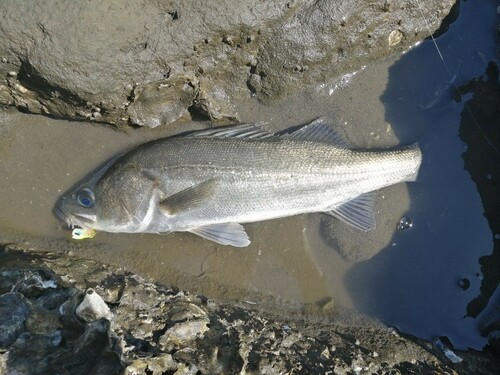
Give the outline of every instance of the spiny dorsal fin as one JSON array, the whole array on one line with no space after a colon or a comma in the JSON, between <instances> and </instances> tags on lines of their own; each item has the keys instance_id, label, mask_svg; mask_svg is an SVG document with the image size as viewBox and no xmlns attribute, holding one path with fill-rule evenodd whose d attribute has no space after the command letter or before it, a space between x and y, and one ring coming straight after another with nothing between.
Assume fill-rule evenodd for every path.
<instances>
[{"instance_id":1,"label":"spiny dorsal fin","mask_svg":"<svg viewBox=\"0 0 500 375\"><path fill-rule=\"evenodd\" d=\"M375 229L376 223L373 210L374 206L374 192L370 192L361 195L336 207L325 213L335 217L354 227L363 231L367 231Z\"/></svg>"},{"instance_id":2,"label":"spiny dorsal fin","mask_svg":"<svg viewBox=\"0 0 500 375\"><path fill-rule=\"evenodd\" d=\"M325 119L321 117L316 119L309 124L304 126L297 130L289 134L282 135L288 139L293 139L305 141L319 142L334 145L341 148L350 148L350 144L346 141L344 137L332 128L332 127L325 123Z\"/></svg>"},{"instance_id":3,"label":"spiny dorsal fin","mask_svg":"<svg viewBox=\"0 0 500 375\"><path fill-rule=\"evenodd\" d=\"M244 227L238 223L231 222L227 223L213 224L191 229L189 232L223 245L230 245L236 247L245 247L249 245L250 241Z\"/></svg>"},{"instance_id":4,"label":"spiny dorsal fin","mask_svg":"<svg viewBox=\"0 0 500 375\"><path fill-rule=\"evenodd\" d=\"M172 215L198 207L212 197L215 191L217 184L214 179L210 179L199 184L183 190L166 198L160 202L160 208L166 215Z\"/></svg>"},{"instance_id":5,"label":"spiny dorsal fin","mask_svg":"<svg viewBox=\"0 0 500 375\"><path fill-rule=\"evenodd\" d=\"M265 129L266 122L259 122L257 123L236 125L234 126L203 130L192 133L187 137L204 137L227 138L261 139L273 137L274 134Z\"/></svg>"},{"instance_id":6,"label":"spiny dorsal fin","mask_svg":"<svg viewBox=\"0 0 500 375\"><path fill-rule=\"evenodd\" d=\"M243 124L234 126L203 130L192 133L187 137L204 137L227 138L252 139L269 139L275 137L280 137L286 139L290 139L306 141L326 143L342 148L350 148L350 144L346 141L344 137L327 124L325 123L325 119L321 117L291 133L286 133L279 136L265 129L265 122L261 122L249 124Z\"/></svg>"}]
</instances>

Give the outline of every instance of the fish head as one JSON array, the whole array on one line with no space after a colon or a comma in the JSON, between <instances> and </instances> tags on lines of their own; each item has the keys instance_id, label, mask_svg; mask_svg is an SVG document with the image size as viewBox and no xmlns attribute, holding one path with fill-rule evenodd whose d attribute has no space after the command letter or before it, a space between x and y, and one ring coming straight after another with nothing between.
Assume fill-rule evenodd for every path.
<instances>
[{"instance_id":1,"label":"fish head","mask_svg":"<svg viewBox=\"0 0 500 375\"><path fill-rule=\"evenodd\" d=\"M111 160L93 174L84 179L74 187L60 197L54 209L55 214L71 227L78 227L108 232L126 232L131 233L144 231L151 222L159 200L159 185L157 181L139 168L127 163L112 163L116 160Z\"/></svg>"}]
</instances>

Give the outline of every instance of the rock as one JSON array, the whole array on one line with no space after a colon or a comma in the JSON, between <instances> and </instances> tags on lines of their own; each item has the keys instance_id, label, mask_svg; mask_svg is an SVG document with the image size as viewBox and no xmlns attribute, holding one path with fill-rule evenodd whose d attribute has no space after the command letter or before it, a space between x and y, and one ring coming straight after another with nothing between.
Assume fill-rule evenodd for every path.
<instances>
[{"instance_id":1,"label":"rock","mask_svg":"<svg viewBox=\"0 0 500 375\"><path fill-rule=\"evenodd\" d=\"M59 319L59 315L57 311L47 311L41 308L36 308L34 305L31 312L28 317L26 321L26 331L32 334L51 334L60 328Z\"/></svg>"},{"instance_id":2,"label":"rock","mask_svg":"<svg viewBox=\"0 0 500 375\"><path fill-rule=\"evenodd\" d=\"M135 360L125 370L125 375L162 375L166 373L179 374L197 374L198 369L194 366L187 366L180 364L171 357L173 356L169 354L165 354L157 357Z\"/></svg>"},{"instance_id":3,"label":"rock","mask_svg":"<svg viewBox=\"0 0 500 375\"><path fill-rule=\"evenodd\" d=\"M105 319L100 319L87 324L84 333L75 341L71 352L62 355L56 358L51 364L52 367L62 372L74 374L94 374L98 375L117 374L123 369L123 364L121 360L121 351L116 336L111 334L109 321Z\"/></svg>"},{"instance_id":4,"label":"rock","mask_svg":"<svg viewBox=\"0 0 500 375\"><path fill-rule=\"evenodd\" d=\"M198 90L196 81L191 78L184 76L175 76L168 79L136 87L133 92L133 100L128 109L130 120L134 125L147 126L153 128L157 126L172 123L187 113L187 109L192 105Z\"/></svg>"},{"instance_id":5,"label":"rock","mask_svg":"<svg viewBox=\"0 0 500 375\"><path fill-rule=\"evenodd\" d=\"M61 331L57 331L53 333L45 335L35 334L30 334L26 333L20 336L16 341L9 349L8 371L5 371L6 374L20 374L39 375L46 374L51 361L50 355L58 348L62 341Z\"/></svg>"},{"instance_id":6,"label":"rock","mask_svg":"<svg viewBox=\"0 0 500 375\"><path fill-rule=\"evenodd\" d=\"M123 276L119 275L114 278L112 274L111 276L106 278L100 285L96 286L95 291L102 297L104 301L111 304L115 304L119 302L123 294L125 286L125 280Z\"/></svg>"},{"instance_id":7,"label":"rock","mask_svg":"<svg viewBox=\"0 0 500 375\"><path fill-rule=\"evenodd\" d=\"M112 314L109 308L102 298L92 289L88 289L83 300L80 305L76 309L76 314L87 322L91 322L103 318L108 320L112 320Z\"/></svg>"},{"instance_id":8,"label":"rock","mask_svg":"<svg viewBox=\"0 0 500 375\"><path fill-rule=\"evenodd\" d=\"M23 295L19 293L6 293L0 297L0 348L6 348L12 344L24 330L24 325L28 315L29 309L26 301Z\"/></svg>"},{"instance_id":9,"label":"rock","mask_svg":"<svg viewBox=\"0 0 500 375\"><path fill-rule=\"evenodd\" d=\"M411 2L396 0L366 4L353 0L331 0L316 2L305 0L282 0L270 2L263 0L212 0L201 2L158 2L142 0L129 4L114 0L110 2L95 0L83 2L69 2L62 8L58 3L27 0L20 2L0 2L1 23L0 56L0 104L13 105L30 112L120 124L132 123L144 126L155 126L168 123L186 115L188 107L218 122L231 121L238 118L233 105L254 95L265 101L276 100L307 84L323 83L329 79L360 68L369 62L397 51L401 52L428 36L429 30L436 30L455 2L451 0L438 0L426 2Z\"/></svg>"},{"instance_id":10,"label":"rock","mask_svg":"<svg viewBox=\"0 0 500 375\"><path fill-rule=\"evenodd\" d=\"M53 332L27 333L24 319L12 320L2 318L0 336L10 329L11 335L0 352L0 372L8 374L44 374L53 373L92 374L222 374L329 373L445 373L475 374L500 372L498 358L487 353L455 352L464 361L451 363L444 351L421 340L405 337L379 325L371 327L353 327L339 326L331 322L321 323L309 322L305 317L279 316L229 305L224 305L171 288L149 282L122 269L104 267L99 263L58 254L31 254L18 250L7 253L0 252L0 286L22 283L24 274L37 273L42 268L54 271L46 274L48 278L59 279L56 274L66 275L76 285L87 285L87 278L92 278L93 290L104 290L111 285L124 285L121 297L113 307L109 320L104 318L83 322L74 311L82 305L81 299L93 299L97 293L84 293L73 286L55 283L56 287L39 290L39 297L29 288L22 288L30 297L17 293L5 292L0 297L1 317L28 317L32 310L46 306L55 311L63 310L58 329ZM51 316L39 314L37 318L40 323L44 316L50 321ZM9 269L12 264L17 264L17 270ZM137 327L148 326L147 332ZM106 304L99 298L101 307ZM43 303L36 302L42 297Z\"/></svg>"},{"instance_id":11,"label":"rock","mask_svg":"<svg viewBox=\"0 0 500 375\"><path fill-rule=\"evenodd\" d=\"M178 303L170 309L169 314L169 320L176 323L188 320L199 319L201 320L206 319L208 324L209 321L207 317L207 312L203 309L193 303Z\"/></svg>"},{"instance_id":12,"label":"rock","mask_svg":"<svg viewBox=\"0 0 500 375\"><path fill-rule=\"evenodd\" d=\"M45 294L47 289L57 289L57 282L53 274L44 270L35 270L23 274L23 279L19 282L14 285L12 290L21 293L27 297L39 297Z\"/></svg>"},{"instance_id":13,"label":"rock","mask_svg":"<svg viewBox=\"0 0 500 375\"><path fill-rule=\"evenodd\" d=\"M205 82L200 88L197 96L194 102L196 109L203 115L209 118L215 123L233 122L238 120L238 115L231 98L223 87L219 87L215 85L209 85L207 90L204 86L207 84Z\"/></svg>"},{"instance_id":14,"label":"rock","mask_svg":"<svg viewBox=\"0 0 500 375\"><path fill-rule=\"evenodd\" d=\"M11 95L11 91L8 87L4 85L0 85L0 103L4 105L12 105L13 103L13 99Z\"/></svg>"},{"instance_id":15,"label":"rock","mask_svg":"<svg viewBox=\"0 0 500 375\"><path fill-rule=\"evenodd\" d=\"M189 346L192 342L198 338L203 338L204 333L208 330L208 322L205 320L195 320L176 324L167 330L165 334L160 338L159 345L161 349L170 352L175 349L182 348Z\"/></svg>"},{"instance_id":16,"label":"rock","mask_svg":"<svg viewBox=\"0 0 500 375\"><path fill-rule=\"evenodd\" d=\"M114 311L115 318L114 322L119 325L137 340L148 340L153 337L153 332L161 332L165 326L168 310L167 300L161 298L156 291L153 285L138 277L125 279L125 286L120 303L121 308Z\"/></svg>"}]
</instances>

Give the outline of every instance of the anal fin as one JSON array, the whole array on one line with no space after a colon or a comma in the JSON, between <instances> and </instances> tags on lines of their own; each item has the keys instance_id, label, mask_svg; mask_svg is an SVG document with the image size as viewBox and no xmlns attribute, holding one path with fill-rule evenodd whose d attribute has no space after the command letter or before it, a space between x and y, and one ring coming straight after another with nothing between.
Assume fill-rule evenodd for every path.
<instances>
[{"instance_id":1,"label":"anal fin","mask_svg":"<svg viewBox=\"0 0 500 375\"><path fill-rule=\"evenodd\" d=\"M343 203L324 213L335 217L356 228L363 231L367 231L375 229L376 225L376 222L373 210L374 206L374 192L371 192L360 195L353 199Z\"/></svg>"},{"instance_id":2,"label":"anal fin","mask_svg":"<svg viewBox=\"0 0 500 375\"><path fill-rule=\"evenodd\" d=\"M227 223L213 224L191 229L190 228L189 232L223 245L230 245L236 247L245 247L249 245L250 241L244 227L240 224L232 222Z\"/></svg>"}]
</instances>

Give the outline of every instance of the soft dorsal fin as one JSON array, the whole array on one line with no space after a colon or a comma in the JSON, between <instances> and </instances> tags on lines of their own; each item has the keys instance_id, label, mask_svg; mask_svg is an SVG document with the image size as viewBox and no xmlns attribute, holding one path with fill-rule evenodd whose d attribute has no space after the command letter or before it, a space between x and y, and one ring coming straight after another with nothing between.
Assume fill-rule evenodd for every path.
<instances>
[{"instance_id":1,"label":"soft dorsal fin","mask_svg":"<svg viewBox=\"0 0 500 375\"><path fill-rule=\"evenodd\" d=\"M213 224L191 229L189 232L223 245L230 245L236 247L245 247L249 245L250 241L246 232L242 225L238 223L230 222L228 223Z\"/></svg>"},{"instance_id":2,"label":"soft dorsal fin","mask_svg":"<svg viewBox=\"0 0 500 375\"><path fill-rule=\"evenodd\" d=\"M210 179L199 184L183 190L166 198L160 202L160 208L166 215L172 215L198 207L208 199L213 196L217 185L215 179Z\"/></svg>"},{"instance_id":3,"label":"soft dorsal fin","mask_svg":"<svg viewBox=\"0 0 500 375\"><path fill-rule=\"evenodd\" d=\"M351 148L350 144L346 141L344 137L336 131L329 125L325 123L325 119L321 117L291 133L283 135L284 138L306 141L318 142L330 144L342 148Z\"/></svg>"},{"instance_id":4,"label":"soft dorsal fin","mask_svg":"<svg viewBox=\"0 0 500 375\"><path fill-rule=\"evenodd\" d=\"M375 229L376 223L373 210L374 206L374 193L370 192L361 195L340 205L333 208L329 211L324 213L335 217L354 227L363 231L367 231Z\"/></svg>"},{"instance_id":5,"label":"soft dorsal fin","mask_svg":"<svg viewBox=\"0 0 500 375\"><path fill-rule=\"evenodd\" d=\"M187 136L190 137L204 137L227 138L237 138L256 139L260 139L269 138L274 136L274 134L265 129L265 122L257 122L259 123L244 124L227 127L222 127L214 129L210 129L198 131Z\"/></svg>"}]
</instances>

